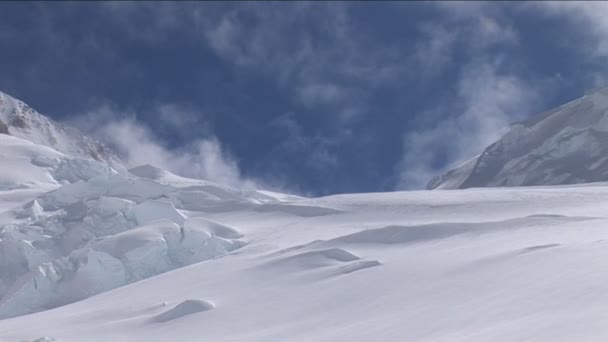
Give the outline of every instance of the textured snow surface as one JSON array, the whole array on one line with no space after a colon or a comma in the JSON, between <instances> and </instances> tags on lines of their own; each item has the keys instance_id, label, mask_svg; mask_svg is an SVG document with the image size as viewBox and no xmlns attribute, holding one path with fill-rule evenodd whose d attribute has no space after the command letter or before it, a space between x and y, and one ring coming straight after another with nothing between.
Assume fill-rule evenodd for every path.
<instances>
[{"instance_id":1,"label":"textured snow surface","mask_svg":"<svg viewBox=\"0 0 608 342\"><path fill-rule=\"evenodd\" d=\"M517 188L489 188L449 191L427 191L342 195L284 203L292 206L316 208L317 216L305 215L278 205L269 210L257 210L259 203L226 211L184 212L184 223L159 220L91 241L68 256L79 263L53 262L31 277L38 277L38 289L54 290L52 298L69 293L85 297L82 287L100 295L36 314L0 320L0 341L30 341L43 337L69 342L92 341L443 341L604 341L608 336L607 318L608 300L605 289L608 279L608 184L598 183L589 185ZM125 211L126 221L138 225L131 216L135 204L126 200L113 200L103 197L92 206ZM29 284L15 307L22 308L46 297ZM34 264L40 257L25 245L20 246L24 259ZM68 276L56 276L62 272L73 272ZM189 265L166 272L171 267Z\"/></svg>"},{"instance_id":2,"label":"textured snow surface","mask_svg":"<svg viewBox=\"0 0 608 342\"><path fill-rule=\"evenodd\" d=\"M525 122L513 124L509 132L498 141L486 148L481 155L432 180L427 186L431 189L449 189L494 186L509 186L571 184L602 181L608 180L608 118L608 88L604 88Z\"/></svg>"}]
</instances>

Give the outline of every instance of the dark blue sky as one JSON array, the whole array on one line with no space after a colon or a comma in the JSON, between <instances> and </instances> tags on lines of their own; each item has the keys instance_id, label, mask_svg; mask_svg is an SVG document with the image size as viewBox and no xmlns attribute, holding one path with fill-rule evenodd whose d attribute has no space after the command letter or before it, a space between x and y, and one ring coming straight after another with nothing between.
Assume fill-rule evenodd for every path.
<instances>
[{"instance_id":1,"label":"dark blue sky","mask_svg":"<svg viewBox=\"0 0 608 342\"><path fill-rule=\"evenodd\" d=\"M604 3L556 3L352 2L309 3L249 2L133 2L93 3L85 2L1 2L0 7L0 90L19 98L49 117L78 125L124 149L143 140L148 145L128 151L133 162L156 162L180 174L201 176L238 185L241 181L313 195L346 192L378 191L421 187L434 175L457 162L474 156L506 130L508 124L580 96L587 90L605 84L608 28L603 19L608 10Z\"/></svg>"}]
</instances>

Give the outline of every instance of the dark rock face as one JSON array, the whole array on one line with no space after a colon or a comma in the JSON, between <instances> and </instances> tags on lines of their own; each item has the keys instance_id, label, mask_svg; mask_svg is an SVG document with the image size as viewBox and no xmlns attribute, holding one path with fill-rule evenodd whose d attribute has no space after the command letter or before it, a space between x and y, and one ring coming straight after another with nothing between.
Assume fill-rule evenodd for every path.
<instances>
[{"instance_id":1,"label":"dark rock face","mask_svg":"<svg viewBox=\"0 0 608 342\"><path fill-rule=\"evenodd\" d=\"M8 126L1 120L0 121L0 134L10 134L8 130Z\"/></svg>"},{"instance_id":2,"label":"dark rock face","mask_svg":"<svg viewBox=\"0 0 608 342\"><path fill-rule=\"evenodd\" d=\"M87 136L77 129L54 121L42 115L26 104L19 100L0 92L0 121L0 133L8 134L32 142L36 144L48 146L58 151L72 156L84 158L91 158L96 160L105 162L118 169L123 169L122 162L116 153L102 143L92 138Z\"/></svg>"},{"instance_id":3,"label":"dark rock face","mask_svg":"<svg viewBox=\"0 0 608 342\"><path fill-rule=\"evenodd\" d=\"M19 128L26 128L28 127L26 122L24 118L21 116L15 116L11 119L10 124L10 125Z\"/></svg>"}]
</instances>

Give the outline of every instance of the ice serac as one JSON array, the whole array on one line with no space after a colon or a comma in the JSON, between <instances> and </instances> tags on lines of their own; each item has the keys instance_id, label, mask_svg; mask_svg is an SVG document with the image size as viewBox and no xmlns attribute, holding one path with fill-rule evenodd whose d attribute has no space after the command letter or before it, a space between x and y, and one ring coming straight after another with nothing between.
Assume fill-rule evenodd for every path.
<instances>
[{"instance_id":1,"label":"ice serac","mask_svg":"<svg viewBox=\"0 0 608 342\"><path fill-rule=\"evenodd\" d=\"M102 143L86 135L74 128L56 122L40 114L35 110L23 102L4 93L0 92L0 134L6 134L21 138L36 144L47 146L73 157L77 157L91 159L104 162L116 168L120 167L121 163L116 154L109 148Z\"/></svg>"},{"instance_id":2,"label":"ice serac","mask_svg":"<svg viewBox=\"0 0 608 342\"><path fill-rule=\"evenodd\" d=\"M223 256L245 245L244 236L235 228L203 217L209 212L230 210L230 205L239 208L255 207L263 204L255 194L243 195L240 191L215 185L206 181L177 177L166 171L146 166L142 170L153 170L164 177L148 177L150 173L109 173L63 185L9 211L15 219L9 224L0 225L0 319L29 313L66 304L187 265ZM196 192L207 199L206 206L195 212L184 209L195 207L190 201L198 198L181 195ZM82 172L83 164L73 162L70 166L74 173Z\"/></svg>"},{"instance_id":3,"label":"ice serac","mask_svg":"<svg viewBox=\"0 0 608 342\"><path fill-rule=\"evenodd\" d=\"M603 88L529 120L513 124L510 130L502 138L485 149L479 156L432 180L427 187L431 189L449 189L479 187L547 185L584 183L608 180L608 88Z\"/></svg>"}]
</instances>

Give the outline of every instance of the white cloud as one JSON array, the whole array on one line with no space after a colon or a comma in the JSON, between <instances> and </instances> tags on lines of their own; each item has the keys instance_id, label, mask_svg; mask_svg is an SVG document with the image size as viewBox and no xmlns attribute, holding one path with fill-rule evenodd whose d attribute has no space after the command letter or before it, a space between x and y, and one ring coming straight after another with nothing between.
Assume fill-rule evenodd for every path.
<instances>
[{"instance_id":1,"label":"white cloud","mask_svg":"<svg viewBox=\"0 0 608 342\"><path fill-rule=\"evenodd\" d=\"M418 71L423 80L429 79L434 77L441 73L452 61L452 51L456 42L457 35L455 31L450 30L442 25L434 24L424 24L420 26L420 32L426 39L417 44L415 50L412 63L419 66Z\"/></svg>"},{"instance_id":2,"label":"white cloud","mask_svg":"<svg viewBox=\"0 0 608 342\"><path fill-rule=\"evenodd\" d=\"M425 186L437 171L435 154L441 151L446 154L449 161L448 166L453 166L475 156L505 133L510 123L527 113L535 98L536 90L513 75L499 74L492 64L483 64L465 69L459 83L457 99L434 109L448 116L430 129L419 132L410 132L406 135L404 144L406 152L402 165L399 188L420 188ZM447 113L461 107L457 114L451 116Z\"/></svg>"},{"instance_id":3,"label":"white cloud","mask_svg":"<svg viewBox=\"0 0 608 342\"><path fill-rule=\"evenodd\" d=\"M397 80L407 69L403 62L401 53L390 46L378 44L369 40L351 20L348 3L265 3L252 5L244 4L224 14L215 23L203 14L199 19L204 25L204 34L211 48L222 58L238 67L271 76L298 101L308 107L329 105L337 116L347 121L353 117L352 105L362 107L366 104L359 99L360 94L378 85Z\"/></svg>"},{"instance_id":4,"label":"white cloud","mask_svg":"<svg viewBox=\"0 0 608 342\"><path fill-rule=\"evenodd\" d=\"M217 138L211 135L204 138L194 140L187 145L172 149L168 148L166 143L160 139L146 126L136 120L134 115L115 111L108 106L104 106L72 121L72 124L83 129L113 147L125 161L128 167L150 164L160 167L182 176L209 180L221 184L241 188L256 189L257 182L242 176L235 159L225 151ZM174 105L164 105L159 108L160 113L171 113L169 124L180 125L184 123L179 118L179 107ZM182 118L190 118L190 114L185 114Z\"/></svg>"},{"instance_id":5,"label":"white cloud","mask_svg":"<svg viewBox=\"0 0 608 342\"><path fill-rule=\"evenodd\" d=\"M573 21L582 26L589 36L595 36L596 40L592 43L588 45L588 49L597 56L608 57L608 22L606 18L608 15L608 3L601 1L543 1L529 3L528 7L542 10L545 14L562 17Z\"/></svg>"},{"instance_id":6,"label":"white cloud","mask_svg":"<svg viewBox=\"0 0 608 342\"><path fill-rule=\"evenodd\" d=\"M608 22L606 18L608 15L608 2L600 1L542 1L526 3L526 9L535 11L547 16L558 18L568 24L572 24L574 29L579 33L576 37L569 40L564 40L561 44L568 46L572 46L576 45L576 49L581 51L583 62L594 62L597 66L594 71L586 70L587 83L591 88L595 88L608 86L608 66L606 59L608 56ZM564 38L558 36L555 40ZM588 91L592 89L585 89Z\"/></svg>"},{"instance_id":7,"label":"white cloud","mask_svg":"<svg viewBox=\"0 0 608 342\"><path fill-rule=\"evenodd\" d=\"M153 2L108 1L97 3L99 15L108 15L112 21L112 25L120 27L124 35L130 39L139 41L143 41L152 44L157 44L169 38L168 32L188 23L190 6L186 4L177 5L169 1ZM142 18L147 19L142 22Z\"/></svg>"},{"instance_id":8,"label":"white cloud","mask_svg":"<svg viewBox=\"0 0 608 342\"><path fill-rule=\"evenodd\" d=\"M415 70L418 76L423 82L440 75L445 70L456 63L454 56L461 50L474 56L482 52L489 47L499 45L510 46L519 44L519 39L516 32L510 25L500 22L488 12L493 12L499 9L498 5L493 5L483 2L466 2L451 1L447 2L438 2L430 3L440 12L441 20L422 23L418 28L423 40L417 44L409 64L416 66Z\"/></svg>"},{"instance_id":9,"label":"white cloud","mask_svg":"<svg viewBox=\"0 0 608 342\"><path fill-rule=\"evenodd\" d=\"M324 174L338 166L339 162L337 155L330 149L336 145L336 139L331 139L317 135L309 136L303 134L302 129L295 119L295 114L290 112L283 115L275 119L271 123L270 127L284 132L286 139L274 147L274 152L289 153L303 153L306 160L308 169L315 170L317 174ZM347 131L343 134L349 134Z\"/></svg>"},{"instance_id":10,"label":"white cloud","mask_svg":"<svg viewBox=\"0 0 608 342\"><path fill-rule=\"evenodd\" d=\"M303 103L308 104L329 103L340 100L344 95L344 89L334 84L328 83L322 83L320 84L309 84L303 85L297 90L300 98Z\"/></svg>"},{"instance_id":11,"label":"white cloud","mask_svg":"<svg viewBox=\"0 0 608 342\"><path fill-rule=\"evenodd\" d=\"M400 164L398 188L423 188L437 172L471 158L482 151L486 146L495 141L507 130L510 123L528 113L534 102L539 90L531 84L527 83L515 73L506 71L505 60L489 52L489 48L502 44L512 45L518 43L517 33L507 24L501 23L487 10L486 5L465 6L457 6L458 10L442 24L438 24L427 31L431 36L423 53L427 54L426 59L437 70L452 62L457 49L466 51L469 62L461 65L454 97L435 106L426 113L433 124L414 132L407 132L404 136L404 156ZM456 5L445 3L447 10L452 8Z\"/></svg>"},{"instance_id":12,"label":"white cloud","mask_svg":"<svg viewBox=\"0 0 608 342\"><path fill-rule=\"evenodd\" d=\"M205 116L201 111L194 108L190 108L174 104L162 104L158 106L156 118L169 129L174 131L181 132L190 131L192 127L196 127L197 131L205 133L210 129L207 122L201 119Z\"/></svg>"}]
</instances>

